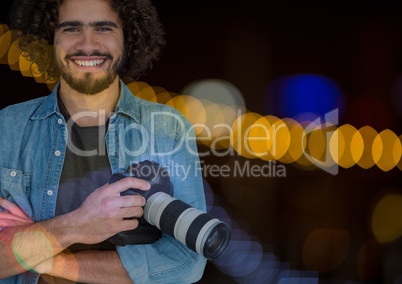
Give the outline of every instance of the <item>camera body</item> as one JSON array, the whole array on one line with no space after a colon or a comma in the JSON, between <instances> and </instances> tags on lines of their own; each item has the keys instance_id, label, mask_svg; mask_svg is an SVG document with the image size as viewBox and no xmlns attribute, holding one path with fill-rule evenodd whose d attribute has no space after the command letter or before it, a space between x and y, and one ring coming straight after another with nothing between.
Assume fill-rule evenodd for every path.
<instances>
[{"instance_id":1,"label":"camera body","mask_svg":"<svg viewBox=\"0 0 402 284\"><path fill-rule=\"evenodd\" d=\"M139 226L133 230L120 232L108 239L112 243L119 246L138 244L148 244L153 243L161 237L162 232L174 238L182 243L195 252L209 259L214 259L220 256L225 250L229 242L231 233L229 226L225 223L201 211L178 199L173 197L173 186L167 171L156 162L146 160L137 164L133 164L128 168L126 173L120 174L114 174L111 179L110 184L126 177L134 177L146 180L150 183L151 187L148 191L143 191L131 188L121 193L122 196L127 195L133 195L137 194L145 197L146 203L143 216L139 220Z\"/></svg>"},{"instance_id":2,"label":"camera body","mask_svg":"<svg viewBox=\"0 0 402 284\"><path fill-rule=\"evenodd\" d=\"M147 201L149 197L157 192L163 192L173 197L173 187L168 172L156 162L146 160L137 164L132 164L125 173L113 174L109 182L110 184L126 177L133 177L143 179L150 183L151 187L148 191L144 191L137 189L131 188L121 193L121 196L130 195L142 195ZM135 230L124 231L117 234L108 239L109 242L119 246L124 246L130 244L148 244L153 243L161 237L162 233L158 228L148 223L143 216L139 219L138 217L139 225Z\"/></svg>"}]
</instances>

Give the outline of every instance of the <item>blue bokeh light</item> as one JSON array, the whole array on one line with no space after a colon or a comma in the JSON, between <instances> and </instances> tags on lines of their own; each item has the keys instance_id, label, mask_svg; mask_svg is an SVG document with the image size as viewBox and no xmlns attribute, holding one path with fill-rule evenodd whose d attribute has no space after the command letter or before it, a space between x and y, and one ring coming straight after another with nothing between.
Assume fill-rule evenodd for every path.
<instances>
[{"instance_id":1,"label":"blue bokeh light","mask_svg":"<svg viewBox=\"0 0 402 284\"><path fill-rule=\"evenodd\" d=\"M283 118L287 117L296 119L302 115L308 113L316 115L318 117L324 118L325 114L338 108L340 116L344 111L344 96L342 90L335 81L323 75L307 74L299 74L297 75L281 77L274 80L267 89L266 98L266 109L269 114Z\"/></svg>"}]
</instances>

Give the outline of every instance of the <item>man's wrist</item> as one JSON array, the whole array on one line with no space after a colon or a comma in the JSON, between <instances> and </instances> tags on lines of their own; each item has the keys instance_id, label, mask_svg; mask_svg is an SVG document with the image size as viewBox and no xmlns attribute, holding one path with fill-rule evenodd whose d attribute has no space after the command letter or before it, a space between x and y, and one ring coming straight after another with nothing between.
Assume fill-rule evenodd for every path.
<instances>
[{"instance_id":1,"label":"man's wrist","mask_svg":"<svg viewBox=\"0 0 402 284\"><path fill-rule=\"evenodd\" d=\"M78 230L75 225L74 214L68 213L43 222L43 226L45 231L48 235L49 240L51 240L53 246L59 247L58 252L63 250L71 245L80 241Z\"/></svg>"},{"instance_id":2,"label":"man's wrist","mask_svg":"<svg viewBox=\"0 0 402 284\"><path fill-rule=\"evenodd\" d=\"M45 274L56 277L68 279L72 281L78 281L78 274L79 270L77 261L74 254L66 252L63 252L59 254L37 266L34 270L40 274Z\"/></svg>"}]
</instances>

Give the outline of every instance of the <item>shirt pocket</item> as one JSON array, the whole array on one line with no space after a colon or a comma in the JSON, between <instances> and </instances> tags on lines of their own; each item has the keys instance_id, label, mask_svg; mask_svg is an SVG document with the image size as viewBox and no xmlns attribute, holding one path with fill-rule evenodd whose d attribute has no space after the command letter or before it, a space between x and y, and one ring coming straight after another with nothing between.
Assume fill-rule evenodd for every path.
<instances>
[{"instance_id":1,"label":"shirt pocket","mask_svg":"<svg viewBox=\"0 0 402 284\"><path fill-rule=\"evenodd\" d=\"M27 214L29 218L33 219L33 214L32 207L29 201L29 196L31 180L31 174L27 173L14 169L0 168L0 196L9 201L14 203ZM0 211L4 209L0 209Z\"/></svg>"}]
</instances>

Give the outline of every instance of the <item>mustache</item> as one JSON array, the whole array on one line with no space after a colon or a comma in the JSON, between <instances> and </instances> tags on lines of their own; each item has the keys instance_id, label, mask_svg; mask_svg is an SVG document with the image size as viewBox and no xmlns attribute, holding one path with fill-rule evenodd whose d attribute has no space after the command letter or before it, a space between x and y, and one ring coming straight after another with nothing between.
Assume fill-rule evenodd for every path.
<instances>
[{"instance_id":1,"label":"mustache","mask_svg":"<svg viewBox=\"0 0 402 284\"><path fill-rule=\"evenodd\" d=\"M82 51L78 51L76 52L71 54L67 54L65 58L68 59L75 56L77 57L78 56L89 57L94 56L105 57L109 59L113 59L113 56L111 54L107 53L96 52L96 51L91 53L87 53Z\"/></svg>"}]
</instances>

